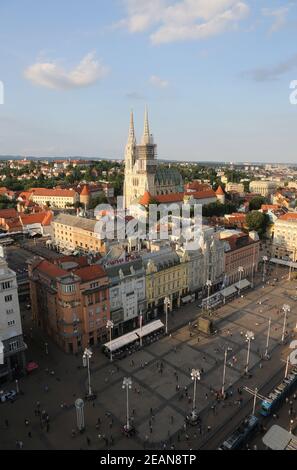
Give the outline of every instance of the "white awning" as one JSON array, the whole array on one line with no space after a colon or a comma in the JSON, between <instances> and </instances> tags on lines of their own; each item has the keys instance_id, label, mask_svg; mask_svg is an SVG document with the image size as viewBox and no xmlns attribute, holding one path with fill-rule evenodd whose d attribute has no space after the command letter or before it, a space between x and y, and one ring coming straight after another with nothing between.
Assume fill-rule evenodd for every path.
<instances>
[{"instance_id":1,"label":"white awning","mask_svg":"<svg viewBox=\"0 0 297 470\"><path fill-rule=\"evenodd\" d=\"M138 340L139 339L136 333L134 332L130 332L115 339L110 342L106 343L104 346L110 351L115 351L129 345L130 344Z\"/></svg>"},{"instance_id":2,"label":"white awning","mask_svg":"<svg viewBox=\"0 0 297 470\"><path fill-rule=\"evenodd\" d=\"M242 290L251 286L251 283L246 279L245 279L241 280L242 281L236 283L235 286L238 290Z\"/></svg>"},{"instance_id":3,"label":"white awning","mask_svg":"<svg viewBox=\"0 0 297 470\"><path fill-rule=\"evenodd\" d=\"M289 261L276 258L271 258L270 261L272 263L281 265L294 268L295 269L297 269L297 262Z\"/></svg>"},{"instance_id":4,"label":"white awning","mask_svg":"<svg viewBox=\"0 0 297 470\"><path fill-rule=\"evenodd\" d=\"M221 291L220 292L220 293L224 298L229 297L237 293L237 290L235 286L233 285L231 286L230 286L226 288Z\"/></svg>"},{"instance_id":5,"label":"white awning","mask_svg":"<svg viewBox=\"0 0 297 470\"><path fill-rule=\"evenodd\" d=\"M188 295L186 296L181 299L183 303L186 303L191 301L192 300L192 296L190 295Z\"/></svg>"},{"instance_id":6,"label":"white awning","mask_svg":"<svg viewBox=\"0 0 297 470\"><path fill-rule=\"evenodd\" d=\"M164 325L160 320L156 320L147 324L142 327L142 330L139 329L135 330L135 332L139 337L141 336L143 337L160 329L164 327Z\"/></svg>"}]
</instances>

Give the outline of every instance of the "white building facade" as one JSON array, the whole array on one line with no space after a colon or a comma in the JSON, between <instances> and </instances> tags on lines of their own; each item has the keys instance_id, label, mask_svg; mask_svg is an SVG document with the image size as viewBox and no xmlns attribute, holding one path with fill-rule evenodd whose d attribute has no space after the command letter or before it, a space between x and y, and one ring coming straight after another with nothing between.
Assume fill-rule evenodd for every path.
<instances>
[{"instance_id":1,"label":"white building facade","mask_svg":"<svg viewBox=\"0 0 297 470\"><path fill-rule=\"evenodd\" d=\"M25 368L25 352L26 347L23 338L21 319L17 288L16 273L9 268L5 260L2 256L0 259L0 344L0 349L4 348L0 364L0 383L17 377L22 374Z\"/></svg>"}]
</instances>

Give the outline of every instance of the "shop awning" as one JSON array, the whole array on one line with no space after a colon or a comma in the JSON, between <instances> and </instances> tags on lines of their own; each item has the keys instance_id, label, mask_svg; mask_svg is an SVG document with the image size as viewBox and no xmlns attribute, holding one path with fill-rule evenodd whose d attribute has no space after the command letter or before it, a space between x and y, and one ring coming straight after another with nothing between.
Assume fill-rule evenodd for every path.
<instances>
[{"instance_id":1,"label":"shop awning","mask_svg":"<svg viewBox=\"0 0 297 470\"><path fill-rule=\"evenodd\" d=\"M221 291L220 292L221 295L225 298L229 297L237 293L237 290L235 286L233 285L231 286L230 286L226 288Z\"/></svg>"},{"instance_id":2,"label":"shop awning","mask_svg":"<svg viewBox=\"0 0 297 470\"><path fill-rule=\"evenodd\" d=\"M238 290L242 290L250 287L251 285L251 283L246 279L245 279L241 280L242 281L236 283L235 286Z\"/></svg>"}]
</instances>

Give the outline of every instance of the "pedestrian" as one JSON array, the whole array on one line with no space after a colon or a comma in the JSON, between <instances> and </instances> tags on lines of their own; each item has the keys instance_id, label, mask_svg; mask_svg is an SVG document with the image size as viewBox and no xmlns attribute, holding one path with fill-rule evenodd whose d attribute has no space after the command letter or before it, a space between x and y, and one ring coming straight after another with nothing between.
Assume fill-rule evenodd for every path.
<instances>
[{"instance_id":1,"label":"pedestrian","mask_svg":"<svg viewBox=\"0 0 297 470\"><path fill-rule=\"evenodd\" d=\"M32 438L32 435L30 430L28 433L28 437L31 438Z\"/></svg>"},{"instance_id":2,"label":"pedestrian","mask_svg":"<svg viewBox=\"0 0 297 470\"><path fill-rule=\"evenodd\" d=\"M48 434L50 427L50 426L49 422L47 422L46 427L46 431Z\"/></svg>"},{"instance_id":3,"label":"pedestrian","mask_svg":"<svg viewBox=\"0 0 297 470\"><path fill-rule=\"evenodd\" d=\"M5 425L7 429L9 427L9 423L8 419L5 419Z\"/></svg>"},{"instance_id":4,"label":"pedestrian","mask_svg":"<svg viewBox=\"0 0 297 470\"><path fill-rule=\"evenodd\" d=\"M87 436L86 439L88 447L89 445L90 447L91 442L90 438Z\"/></svg>"}]
</instances>

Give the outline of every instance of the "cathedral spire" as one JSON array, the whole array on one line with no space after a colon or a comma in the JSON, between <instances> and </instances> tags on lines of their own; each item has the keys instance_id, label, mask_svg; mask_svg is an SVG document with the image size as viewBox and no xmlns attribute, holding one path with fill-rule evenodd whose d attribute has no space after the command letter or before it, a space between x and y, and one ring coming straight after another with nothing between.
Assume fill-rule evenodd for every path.
<instances>
[{"instance_id":1,"label":"cathedral spire","mask_svg":"<svg viewBox=\"0 0 297 470\"><path fill-rule=\"evenodd\" d=\"M130 117L130 124L129 133L128 142L134 144L136 141L135 137L134 120L133 110L131 110Z\"/></svg>"},{"instance_id":2,"label":"cathedral spire","mask_svg":"<svg viewBox=\"0 0 297 470\"><path fill-rule=\"evenodd\" d=\"M142 144L147 144L151 143L151 137L149 127L148 113L147 106L145 108L144 126L144 128L142 140Z\"/></svg>"}]
</instances>

